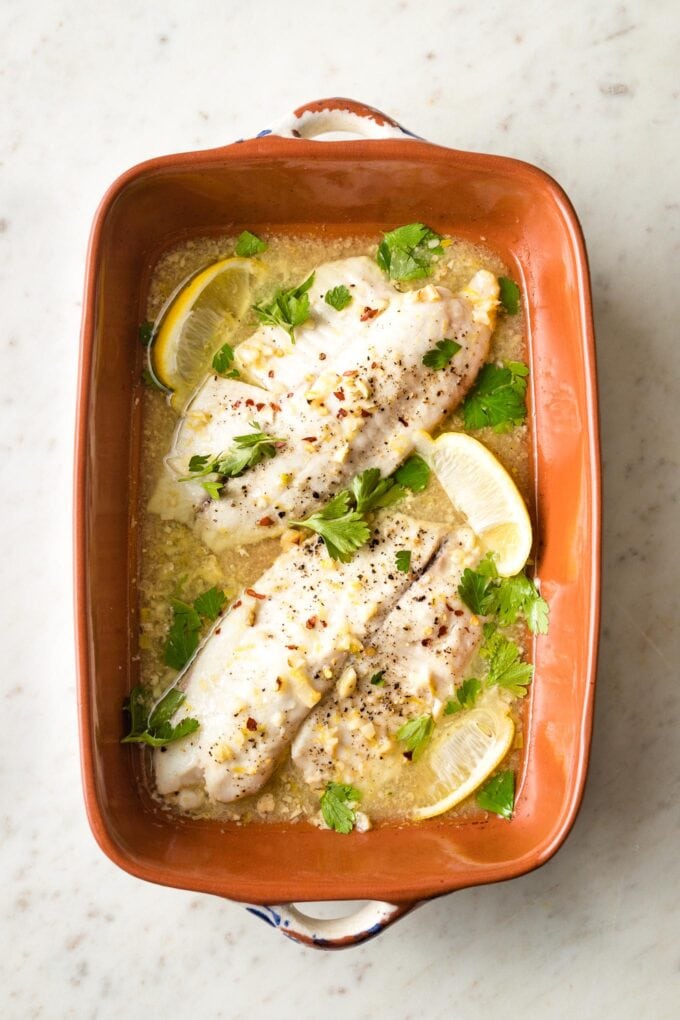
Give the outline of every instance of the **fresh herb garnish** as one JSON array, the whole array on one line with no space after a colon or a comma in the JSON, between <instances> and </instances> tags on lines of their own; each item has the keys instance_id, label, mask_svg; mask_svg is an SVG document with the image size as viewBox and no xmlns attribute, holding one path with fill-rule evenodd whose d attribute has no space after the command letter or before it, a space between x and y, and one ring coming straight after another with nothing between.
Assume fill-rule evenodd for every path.
<instances>
[{"instance_id":1,"label":"fresh herb garnish","mask_svg":"<svg viewBox=\"0 0 680 1020\"><path fill-rule=\"evenodd\" d=\"M231 377L238 378L239 374L237 370L231 369L234 359L234 351L232 347L229 343L225 343L215 354L212 360L212 367L220 375Z\"/></svg>"},{"instance_id":2,"label":"fresh herb garnish","mask_svg":"<svg viewBox=\"0 0 680 1020\"><path fill-rule=\"evenodd\" d=\"M515 315L519 312L520 306L520 290L518 285L512 280L506 277L499 277L498 280L500 296L500 300L506 312L511 315Z\"/></svg>"},{"instance_id":3,"label":"fresh herb garnish","mask_svg":"<svg viewBox=\"0 0 680 1020\"><path fill-rule=\"evenodd\" d=\"M429 350L422 358L422 362L425 366L434 370L442 370L448 365L457 352L461 350L461 345L450 339L446 338L437 342L435 348Z\"/></svg>"},{"instance_id":4,"label":"fresh herb garnish","mask_svg":"<svg viewBox=\"0 0 680 1020\"><path fill-rule=\"evenodd\" d=\"M377 256L377 263L390 279L404 281L425 277L430 274L433 256L443 254L443 249L440 243L442 239L440 235L421 223L414 223L399 227L386 233L378 249Z\"/></svg>"},{"instance_id":5,"label":"fresh herb garnish","mask_svg":"<svg viewBox=\"0 0 680 1020\"><path fill-rule=\"evenodd\" d=\"M331 557L342 562L349 562L356 551L367 542L370 536L370 529L361 513L351 508L352 496L348 490L343 490L321 510L302 521L293 521L289 522L292 527L306 527L316 532L322 538Z\"/></svg>"},{"instance_id":6,"label":"fresh herb garnish","mask_svg":"<svg viewBox=\"0 0 680 1020\"><path fill-rule=\"evenodd\" d=\"M230 450L215 457L207 455L193 455L189 462L189 474L179 479L181 481L198 481L213 499L218 499L227 479L238 477L264 460L276 456L277 448L287 441L281 437L275 437L263 432L260 425L253 420L250 424L254 432L234 437L234 445Z\"/></svg>"},{"instance_id":7,"label":"fresh herb garnish","mask_svg":"<svg viewBox=\"0 0 680 1020\"><path fill-rule=\"evenodd\" d=\"M430 469L426 462L418 455L412 455L398 468L394 474L394 478L398 483L414 492L421 492L426 488L429 482L430 474Z\"/></svg>"},{"instance_id":8,"label":"fresh herb garnish","mask_svg":"<svg viewBox=\"0 0 680 1020\"><path fill-rule=\"evenodd\" d=\"M532 679L534 669L533 665L521 661L519 647L512 641L504 637L492 627L488 627L487 636L480 651L480 655L488 660L489 670L486 680L487 687L495 685L508 690L516 697L524 697L527 692L526 688Z\"/></svg>"},{"instance_id":9,"label":"fresh herb garnish","mask_svg":"<svg viewBox=\"0 0 680 1020\"><path fill-rule=\"evenodd\" d=\"M493 777L478 791L476 799L479 806L485 810L496 814L507 819L511 819L514 808L515 796L515 776L513 771L508 770L497 774Z\"/></svg>"},{"instance_id":10,"label":"fresh herb garnish","mask_svg":"<svg viewBox=\"0 0 680 1020\"><path fill-rule=\"evenodd\" d=\"M473 708L482 689L482 684L477 678L470 678L465 680L455 692L455 699L448 699L444 710L446 715L454 714L461 711Z\"/></svg>"},{"instance_id":11,"label":"fresh herb garnish","mask_svg":"<svg viewBox=\"0 0 680 1020\"><path fill-rule=\"evenodd\" d=\"M520 425L524 422L527 412L525 398L529 370L524 363L509 361L503 366L488 364L483 367L475 384L463 403L463 412L465 427L473 430L488 426L493 427L496 432L506 432L514 425Z\"/></svg>"},{"instance_id":12,"label":"fresh herb garnish","mask_svg":"<svg viewBox=\"0 0 680 1020\"><path fill-rule=\"evenodd\" d=\"M523 572L510 578L499 578L492 554L487 554L479 564L476 571L466 568L463 572L458 589L459 596L471 611L477 615L488 615L497 614L498 622L501 626L507 626L516 622L519 617L523 617L532 633L543 634L548 632L549 612L548 604L540 595L534 582L526 576Z\"/></svg>"},{"instance_id":13,"label":"fresh herb garnish","mask_svg":"<svg viewBox=\"0 0 680 1020\"><path fill-rule=\"evenodd\" d=\"M371 677L370 681L371 685L376 686L384 686L385 682L384 677L385 672L386 671L382 670L377 672Z\"/></svg>"},{"instance_id":14,"label":"fresh herb garnish","mask_svg":"<svg viewBox=\"0 0 680 1020\"><path fill-rule=\"evenodd\" d=\"M204 618L208 620L213 621L217 619L225 605L227 600L224 592L214 586L195 599L193 604L196 611Z\"/></svg>"},{"instance_id":15,"label":"fresh herb garnish","mask_svg":"<svg viewBox=\"0 0 680 1020\"><path fill-rule=\"evenodd\" d=\"M290 527L306 527L320 535L324 542L331 557L347 563L357 550L369 540L371 532L364 515L376 509L393 505L404 496L405 490L391 478L382 478L379 469L371 468L352 478L349 488L340 491L324 508L302 521L289 521Z\"/></svg>"},{"instance_id":16,"label":"fresh herb garnish","mask_svg":"<svg viewBox=\"0 0 680 1020\"><path fill-rule=\"evenodd\" d=\"M146 347L150 345L153 339L154 331L154 324L148 320L139 324L138 334L141 344Z\"/></svg>"},{"instance_id":17,"label":"fresh herb garnish","mask_svg":"<svg viewBox=\"0 0 680 1020\"><path fill-rule=\"evenodd\" d=\"M286 290L278 290L269 303L265 304L254 305L253 308L260 322L281 327L288 332L292 342L295 343L294 328L306 322L309 317L309 311L310 301L308 292L314 281L315 274L313 273L300 286Z\"/></svg>"},{"instance_id":18,"label":"fresh herb garnish","mask_svg":"<svg viewBox=\"0 0 680 1020\"><path fill-rule=\"evenodd\" d=\"M256 235L246 229L238 237L235 250L235 254L240 257L250 257L263 252L267 249L267 243Z\"/></svg>"},{"instance_id":19,"label":"fresh herb garnish","mask_svg":"<svg viewBox=\"0 0 680 1020\"><path fill-rule=\"evenodd\" d=\"M411 550L401 550L396 553L396 566L398 570L404 573L408 573L410 569L411 557Z\"/></svg>"},{"instance_id":20,"label":"fresh herb garnish","mask_svg":"<svg viewBox=\"0 0 680 1020\"><path fill-rule=\"evenodd\" d=\"M356 822L356 811L349 805L356 804L361 798L361 793L352 785L329 782L321 798L320 805L323 818L327 825L332 829L343 834L349 834L353 829Z\"/></svg>"},{"instance_id":21,"label":"fresh herb garnish","mask_svg":"<svg viewBox=\"0 0 680 1020\"><path fill-rule=\"evenodd\" d=\"M176 670L181 670L190 661L198 647L203 620L215 621L226 603L226 594L214 586L199 596L190 604L177 598L171 600L173 619L167 635L164 650L164 660L167 665Z\"/></svg>"},{"instance_id":22,"label":"fresh herb garnish","mask_svg":"<svg viewBox=\"0 0 680 1020\"><path fill-rule=\"evenodd\" d=\"M401 726L396 733L396 739L404 745L405 752L409 753L412 761L416 761L420 758L431 738L434 728L434 721L431 715L424 715L409 721Z\"/></svg>"},{"instance_id":23,"label":"fresh herb garnish","mask_svg":"<svg viewBox=\"0 0 680 1020\"><path fill-rule=\"evenodd\" d=\"M339 285L326 292L324 300L329 305L338 311L342 310L352 302L352 296L348 288L343 285Z\"/></svg>"},{"instance_id":24,"label":"fresh herb garnish","mask_svg":"<svg viewBox=\"0 0 680 1020\"><path fill-rule=\"evenodd\" d=\"M186 695L176 688L170 689L150 712L143 686L135 686L131 692L126 705L130 718L130 732L122 739L122 743L144 743L153 747L164 746L196 731L199 727L198 719L184 718L174 727L171 722L172 717L185 700Z\"/></svg>"}]
</instances>

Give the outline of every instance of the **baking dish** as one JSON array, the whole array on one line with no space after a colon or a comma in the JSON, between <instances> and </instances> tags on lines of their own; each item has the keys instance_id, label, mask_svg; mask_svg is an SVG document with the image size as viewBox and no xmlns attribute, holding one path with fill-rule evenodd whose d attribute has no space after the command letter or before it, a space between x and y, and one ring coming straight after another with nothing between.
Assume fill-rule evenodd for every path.
<instances>
[{"instance_id":1,"label":"baking dish","mask_svg":"<svg viewBox=\"0 0 680 1020\"><path fill-rule=\"evenodd\" d=\"M579 223L563 190L541 170L519 161L443 148L421 141L380 112L350 100L332 99L306 104L272 130L224 148L156 158L127 171L108 190L95 217L87 260L76 434L75 505L75 567L79 710L83 780L88 817L97 842L113 861L141 879L236 899L289 936L312 945L335 948L363 941L429 898L469 886L511 878L541 865L559 848L574 821L583 792L590 742L599 613L600 484L594 347L587 259ZM515 813L511 823L496 817L470 824L437 819L418 826L389 826L347 838L306 825L239 825L174 817L162 811L146 789L139 752L121 744L121 704L136 680L136 507L140 425L138 324L143 318L144 283L158 254L182 237L248 229L307 231L332 235L376 231L414 220L487 245L503 257L521 283L525 303L531 371L530 410L539 548L536 571L551 609L551 632L534 649L535 670ZM312 919L290 904L299 901L370 899L355 915L335 921ZM360 140L322 141L315 137L331 130L358 133Z\"/></svg>"}]
</instances>

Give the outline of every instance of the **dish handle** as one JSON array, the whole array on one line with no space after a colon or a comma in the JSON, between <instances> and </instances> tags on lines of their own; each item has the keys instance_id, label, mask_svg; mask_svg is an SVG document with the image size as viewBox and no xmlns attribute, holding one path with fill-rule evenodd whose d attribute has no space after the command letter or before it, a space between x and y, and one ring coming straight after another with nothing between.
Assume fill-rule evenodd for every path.
<instances>
[{"instance_id":1,"label":"dish handle","mask_svg":"<svg viewBox=\"0 0 680 1020\"><path fill-rule=\"evenodd\" d=\"M246 906L248 911L293 940L311 948L334 950L352 947L375 937L392 924L420 905L418 901L396 904L378 901L370 901L347 916L329 919L317 918L305 913L292 903L269 906Z\"/></svg>"},{"instance_id":2,"label":"dish handle","mask_svg":"<svg viewBox=\"0 0 680 1020\"><path fill-rule=\"evenodd\" d=\"M273 128L259 132L258 137L273 135L289 138L312 139L327 132L349 132L370 139L412 139L418 137L387 115L363 103L340 97L336 97L306 103L276 123Z\"/></svg>"}]
</instances>

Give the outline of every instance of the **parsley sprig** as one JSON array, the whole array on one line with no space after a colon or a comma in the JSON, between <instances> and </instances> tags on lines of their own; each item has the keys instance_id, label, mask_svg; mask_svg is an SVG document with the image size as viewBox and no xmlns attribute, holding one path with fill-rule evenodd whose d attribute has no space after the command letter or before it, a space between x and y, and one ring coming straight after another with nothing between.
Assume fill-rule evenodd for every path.
<instances>
[{"instance_id":1,"label":"parsley sprig","mask_svg":"<svg viewBox=\"0 0 680 1020\"><path fill-rule=\"evenodd\" d=\"M238 237L235 250L235 254L240 257L250 257L263 252L267 249L267 243L249 230L244 230Z\"/></svg>"},{"instance_id":2,"label":"parsley sprig","mask_svg":"<svg viewBox=\"0 0 680 1020\"><path fill-rule=\"evenodd\" d=\"M422 359L423 365L437 371L444 369L450 362L457 352L461 350L461 345L451 339L446 338L437 342L435 347L426 352Z\"/></svg>"},{"instance_id":3,"label":"parsley sprig","mask_svg":"<svg viewBox=\"0 0 680 1020\"><path fill-rule=\"evenodd\" d=\"M177 688L170 689L151 711L143 686L139 685L133 688L125 706L130 718L130 732L122 739L122 743L144 743L152 747L161 747L180 739L198 730L199 722L194 718L184 718L174 727L170 721L187 696Z\"/></svg>"},{"instance_id":4,"label":"parsley sprig","mask_svg":"<svg viewBox=\"0 0 680 1020\"><path fill-rule=\"evenodd\" d=\"M310 301L308 292L314 281L315 274L313 273L301 285L287 290L279 289L269 303L263 303L252 306L260 322L281 327L288 332L292 343L295 343L294 328L306 322L310 315Z\"/></svg>"},{"instance_id":5,"label":"parsley sprig","mask_svg":"<svg viewBox=\"0 0 680 1020\"><path fill-rule=\"evenodd\" d=\"M457 688L455 699L449 699L445 706L445 714L448 715L473 708L476 703L477 699L483 688L482 682L475 678L468 678Z\"/></svg>"},{"instance_id":6,"label":"parsley sprig","mask_svg":"<svg viewBox=\"0 0 680 1020\"><path fill-rule=\"evenodd\" d=\"M381 478L380 469L370 468L353 478L348 488L342 490L322 509L304 520L289 522L290 526L308 528L321 536L331 557L342 562L349 562L356 551L370 539L371 530L364 516L369 512L393 505L405 496L405 487L397 483L393 477Z\"/></svg>"},{"instance_id":7,"label":"parsley sprig","mask_svg":"<svg viewBox=\"0 0 680 1020\"><path fill-rule=\"evenodd\" d=\"M231 367L234 360L234 351L232 347L229 343L224 343L214 355L212 361L212 368L220 375L227 378L240 378L240 374L237 369Z\"/></svg>"},{"instance_id":8,"label":"parsley sprig","mask_svg":"<svg viewBox=\"0 0 680 1020\"><path fill-rule=\"evenodd\" d=\"M409 754L411 761L416 761L421 757L431 738L434 730L434 719L429 715L424 715L410 720L402 725L396 733L396 739L403 744L405 753Z\"/></svg>"},{"instance_id":9,"label":"parsley sprig","mask_svg":"<svg viewBox=\"0 0 680 1020\"><path fill-rule=\"evenodd\" d=\"M499 277L498 279L500 300L503 307L508 314L513 315L518 314L520 307L520 288L512 279L505 277Z\"/></svg>"},{"instance_id":10,"label":"parsley sprig","mask_svg":"<svg viewBox=\"0 0 680 1020\"><path fill-rule=\"evenodd\" d=\"M510 819L513 813L515 800L515 775L513 771L508 770L499 773L491 778L478 792L476 798L479 806L506 819Z\"/></svg>"},{"instance_id":11,"label":"parsley sprig","mask_svg":"<svg viewBox=\"0 0 680 1020\"><path fill-rule=\"evenodd\" d=\"M394 478L400 485L404 486L414 492L421 492L426 488L429 482L430 474L430 469L424 459L415 453L405 461L394 473Z\"/></svg>"},{"instance_id":12,"label":"parsley sprig","mask_svg":"<svg viewBox=\"0 0 680 1020\"><path fill-rule=\"evenodd\" d=\"M226 602L226 595L215 586L196 598L192 605L176 597L171 600L173 619L167 635L164 650L164 660L167 665L176 670L181 670L190 661L198 647L203 621L215 621L221 612Z\"/></svg>"},{"instance_id":13,"label":"parsley sprig","mask_svg":"<svg viewBox=\"0 0 680 1020\"><path fill-rule=\"evenodd\" d=\"M508 690L516 697L524 697L527 692L526 688L532 680L534 668L532 664L521 661L520 650L516 643L508 639L498 632L494 624L485 626L485 640L480 651L480 656L488 661L488 673L486 679L486 686L498 686Z\"/></svg>"},{"instance_id":14,"label":"parsley sprig","mask_svg":"<svg viewBox=\"0 0 680 1020\"><path fill-rule=\"evenodd\" d=\"M377 263L390 279L404 281L430 276L433 257L443 254L440 235L422 223L411 223L385 233L377 253Z\"/></svg>"},{"instance_id":15,"label":"parsley sprig","mask_svg":"<svg viewBox=\"0 0 680 1020\"><path fill-rule=\"evenodd\" d=\"M507 432L512 426L521 425L526 418L527 411L525 398L527 386L528 367L522 362L509 361L502 366L491 363L483 366L475 384L465 399L462 410L466 428L474 430L485 427L493 427L497 433Z\"/></svg>"},{"instance_id":16,"label":"parsley sprig","mask_svg":"<svg viewBox=\"0 0 680 1020\"><path fill-rule=\"evenodd\" d=\"M344 285L339 285L326 292L324 299L326 303L338 311L342 310L352 302L352 296L348 288Z\"/></svg>"},{"instance_id":17,"label":"parsley sprig","mask_svg":"<svg viewBox=\"0 0 680 1020\"><path fill-rule=\"evenodd\" d=\"M458 589L459 596L471 611L477 615L496 615L498 623L502 626L509 626L516 622L518 618L523 618L532 633L543 634L548 632L549 608L546 602L540 595L534 582L522 572L510 578L500 578L495 567L493 554L489 553L480 562L476 570L466 568L463 572Z\"/></svg>"},{"instance_id":18,"label":"parsley sprig","mask_svg":"<svg viewBox=\"0 0 680 1020\"><path fill-rule=\"evenodd\" d=\"M181 482L206 480L199 482L213 499L218 499L227 479L238 477L264 460L275 457L279 448L285 444L286 440L263 432L260 425L255 421L250 421L250 425L254 432L234 437L233 448L215 457L208 455L193 455L189 462L189 474L179 479Z\"/></svg>"},{"instance_id":19,"label":"parsley sprig","mask_svg":"<svg viewBox=\"0 0 680 1020\"><path fill-rule=\"evenodd\" d=\"M356 813L354 809L356 805L361 799L361 792L351 785L329 782L321 798L320 806L323 818L327 825L332 829L343 834L349 834L354 828L356 821Z\"/></svg>"}]
</instances>

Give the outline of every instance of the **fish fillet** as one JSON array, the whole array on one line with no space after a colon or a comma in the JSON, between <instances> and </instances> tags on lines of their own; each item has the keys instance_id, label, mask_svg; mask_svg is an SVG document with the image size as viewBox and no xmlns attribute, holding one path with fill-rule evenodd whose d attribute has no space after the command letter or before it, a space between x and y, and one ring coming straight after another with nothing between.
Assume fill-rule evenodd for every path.
<instances>
[{"instance_id":1,"label":"fish fillet","mask_svg":"<svg viewBox=\"0 0 680 1020\"><path fill-rule=\"evenodd\" d=\"M403 594L369 637L379 654L368 662L364 656L350 657L341 680L310 714L293 741L292 758L308 785L319 787L331 780L360 786L372 762L380 761L383 778L403 767L402 749L394 738L398 729L408 720L424 715L440 715L456 684L465 679L465 671L482 638L482 628L458 597L457 588L465 566L476 567L481 551L473 534L466 526L452 530L425 571ZM378 677L380 684L370 682Z\"/></svg>"},{"instance_id":2,"label":"fish fillet","mask_svg":"<svg viewBox=\"0 0 680 1020\"><path fill-rule=\"evenodd\" d=\"M154 753L158 792L166 795L189 787L202 788L215 800L229 802L258 791L280 761L308 713L334 683L350 653L361 651L370 628L392 607L419 572L423 571L447 534L446 527L420 522L399 514L379 517L371 540L346 564L331 560L321 540L314 538L281 554L250 590L246 589L205 642L179 682L187 697L173 721L189 716L199 719L200 727L196 733ZM395 569L396 552L405 548L412 550L411 575Z\"/></svg>"},{"instance_id":3,"label":"fish fillet","mask_svg":"<svg viewBox=\"0 0 680 1020\"><path fill-rule=\"evenodd\" d=\"M432 430L461 401L487 357L498 294L497 280L489 271L479 271L459 294L431 285L401 294L377 276L370 259L350 259L319 268L320 285L311 296L312 323L296 330L296 344L280 329L270 352L249 373L264 385L271 372L287 372L286 382L295 388L279 394L239 381L211 377L196 395L178 427L167 463L169 469L150 504L151 511L191 524L206 545L218 552L234 544L254 542L281 532L289 519L300 519L324 503L353 476L371 465L389 475L412 450L412 435L416 429ZM210 500L198 482L180 482L193 455L217 455L229 449L236 435L248 433L250 421L256 421L263 430L285 440L285 447L240 477L227 482L219 499ZM361 302L337 313L322 300L321 291L329 281L362 277ZM423 364L425 354L446 338L461 346L448 363L438 370ZM365 299L371 317L356 314ZM353 265L345 277L345 261ZM331 330L334 342L326 343Z\"/></svg>"}]
</instances>

